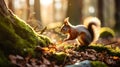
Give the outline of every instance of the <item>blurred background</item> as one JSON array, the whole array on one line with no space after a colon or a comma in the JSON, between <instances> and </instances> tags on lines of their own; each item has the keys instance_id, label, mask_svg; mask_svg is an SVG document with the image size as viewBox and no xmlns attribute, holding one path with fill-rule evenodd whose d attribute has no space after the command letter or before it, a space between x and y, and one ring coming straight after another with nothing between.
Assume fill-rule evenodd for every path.
<instances>
[{"instance_id":1,"label":"blurred background","mask_svg":"<svg viewBox=\"0 0 120 67\"><path fill-rule=\"evenodd\" d=\"M102 26L106 26L111 28L117 31L120 31L120 0L5 0L6 3L11 10L19 17L25 21L33 27L37 27L36 26L40 29L46 26L49 28L53 28L57 26L61 25L65 17L70 17L70 22L74 25L81 24L84 18L90 16L94 16L98 17L101 21L102 22Z\"/></svg>"}]
</instances>

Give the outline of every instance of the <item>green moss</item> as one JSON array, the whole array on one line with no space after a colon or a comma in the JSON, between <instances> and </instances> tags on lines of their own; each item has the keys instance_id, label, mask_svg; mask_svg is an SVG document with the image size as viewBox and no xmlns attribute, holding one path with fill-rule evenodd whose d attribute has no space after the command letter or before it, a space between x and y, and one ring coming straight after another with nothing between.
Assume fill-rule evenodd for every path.
<instances>
[{"instance_id":1,"label":"green moss","mask_svg":"<svg viewBox=\"0 0 120 67\"><path fill-rule=\"evenodd\" d=\"M63 62L65 58L66 56L67 58L67 54L63 52L58 52L53 54L54 59L56 59L56 63L57 62L60 63L58 62Z\"/></svg>"},{"instance_id":2,"label":"green moss","mask_svg":"<svg viewBox=\"0 0 120 67\"><path fill-rule=\"evenodd\" d=\"M64 49L72 49L74 47L70 45L66 45L68 46L64 46Z\"/></svg>"},{"instance_id":3,"label":"green moss","mask_svg":"<svg viewBox=\"0 0 120 67\"><path fill-rule=\"evenodd\" d=\"M21 53L25 55L24 56L32 55L30 56L35 57L35 53L34 48L25 48L23 53Z\"/></svg>"},{"instance_id":4,"label":"green moss","mask_svg":"<svg viewBox=\"0 0 120 67\"><path fill-rule=\"evenodd\" d=\"M13 66L10 62L4 55L2 51L0 49L0 67L13 67Z\"/></svg>"},{"instance_id":5,"label":"green moss","mask_svg":"<svg viewBox=\"0 0 120 67\"><path fill-rule=\"evenodd\" d=\"M32 28L27 24L16 16L15 15L15 20L16 24L14 25L13 26L15 30L15 33L20 36L21 36L21 38L26 40L33 45L37 45L37 39L38 39L36 34Z\"/></svg>"},{"instance_id":6,"label":"green moss","mask_svg":"<svg viewBox=\"0 0 120 67\"><path fill-rule=\"evenodd\" d=\"M98 52L108 52L106 53L112 56L116 56L120 57L120 52L115 50L111 48L106 47L101 45L94 45L96 46L90 45L92 46L83 46L76 48L76 50L83 51L86 49L93 49L97 51Z\"/></svg>"},{"instance_id":7,"label":"green moss","mask_svg":"<svg viewBox=\"0 0 120 67\"><path fill-rule=\"evenodd\" d=\"M102 38L115 37L115 33L111 28L107 27L102 27L100 31L100 37Z\"/></svg>"},{"instance_id":8,"label":"green moss","mask_svg":"<svg viewBox=\"0 0 120 67\"><path fill-rule=\"evenodd\" d=\"M106 67L108 66L104 63L99 61L91 61L91 66L94 67Z\"/></svg>"},{"instance_id":9,"label":"green moss","mask_svg":"<svg viewBox=\"0 0 120 67\"><path fill-rule=\"evenodd\" d=\"M28 41L24 40L23 38L21 38L21 36L20 36L15 32L15 29L13 28L12 24L11 24L7 21L5 19L3 20L3 19L0 19L1 21L0 21L0 26L1 28L0 28L0 32L2 32L2 33L0 33L0 44L1 44L1 49L3 49L8 54L10 52L10 53L14 53L17 52L18 53L18 52L21 53L21 51L23 51L22 49L24 49L25 47L30 47L30 44L33 44L28 42ZM16 51L13 51L16 50ZM8 50L10 50L8 51ZM31 47L32 47L32 46ZM18 48L19 48L19 49ZM13 49L13 50L12 50Z\"/></svg>"},{"instance_id":10,"label":"green moss","mask_svg":"<svg viewBox=\"0 0 120 67\"><path fill-rule=\"evenodd\" d=\"M30 54L34 55L34 48L38 45L48 45L50 42L49 38L42 36L40 36L36 33L35 32L29 25L20 19L16 16L6 16L4 17L0 16L0 48L3 54L3 56L0 56L0 63L2 63L2 61L7 61L2 65L7 64L8 60L7 59L9 54L18 54L24 56L28 54ZM5 66L0 66L1 67L7 67Z\"/></svg>"},{"instance_id":11,"label":"green moss","mask_svg":"<svg viewBox=\"0 0 120 67\"><path fill-rule=\"evenodd\" d=\"M40 41L39 40L39 45L43 47L47 47L51 42L49 38L45 36L41 35L38 36Z\"/></svg>"}]
</instances>

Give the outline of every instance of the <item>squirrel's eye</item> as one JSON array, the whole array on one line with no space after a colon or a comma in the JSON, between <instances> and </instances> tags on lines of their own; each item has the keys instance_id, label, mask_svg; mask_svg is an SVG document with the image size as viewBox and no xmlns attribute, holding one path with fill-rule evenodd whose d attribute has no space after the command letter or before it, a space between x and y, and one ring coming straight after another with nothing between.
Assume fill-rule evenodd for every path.
<instances>
[{"instance_id":1,"label":"squirrel's eye","mask_svg":"<svg viewBox=\"0 0 120 67\"><path fill-rule=\"evenodd\" d=\"M62 29L65 31L67 31L67 28L65 27Z\"/></svg>"}]
</instances>

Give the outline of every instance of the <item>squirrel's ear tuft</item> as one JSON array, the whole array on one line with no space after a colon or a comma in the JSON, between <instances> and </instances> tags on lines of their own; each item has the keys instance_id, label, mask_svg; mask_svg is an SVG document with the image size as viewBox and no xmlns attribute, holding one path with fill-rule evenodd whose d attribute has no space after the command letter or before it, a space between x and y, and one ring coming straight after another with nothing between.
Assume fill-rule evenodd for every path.
<instances>
[{"instance_id":1,"label":"squirrel's ear tuft","mask_svg":"<svg viewBox=\"0 0 120 67\"><path fill-rule=\"evenodd\" d=\"M65 17L64 23L65 25L69 25L69 17L67 17L66 19Z\"/></svg>"}]
</instances>

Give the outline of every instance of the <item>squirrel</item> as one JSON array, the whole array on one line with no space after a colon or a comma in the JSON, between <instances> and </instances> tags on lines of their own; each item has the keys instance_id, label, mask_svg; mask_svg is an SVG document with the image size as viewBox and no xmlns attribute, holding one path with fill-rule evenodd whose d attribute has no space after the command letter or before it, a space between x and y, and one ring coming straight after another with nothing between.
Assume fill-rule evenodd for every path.
<instances>
[{"instance_id":1,"label":"squirrel","mask_svg":"<svg viewBox=\"0 0 120 67\"><path fill-rule=\"evenodd\" d=\"M65 18L63 26L61 27L61 31L63 34L67 34L67 37L64 41L72 40L77 39L78 43L80 43L81 46L87 46L92 43L98 40L99 36L99 32L101 27L101 23L99 19L96 17L88 17L83 20L83 24L74 26L75 25L70 24L69 19L69 17L68 17L66 18Z\"/></svg>"}]
</instances>

